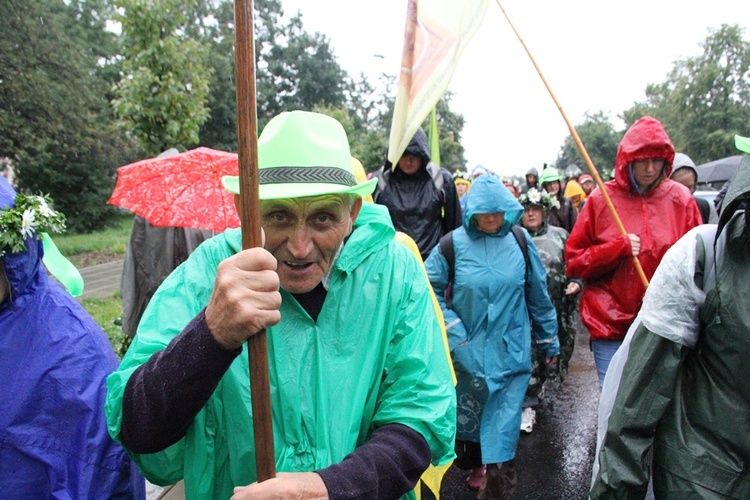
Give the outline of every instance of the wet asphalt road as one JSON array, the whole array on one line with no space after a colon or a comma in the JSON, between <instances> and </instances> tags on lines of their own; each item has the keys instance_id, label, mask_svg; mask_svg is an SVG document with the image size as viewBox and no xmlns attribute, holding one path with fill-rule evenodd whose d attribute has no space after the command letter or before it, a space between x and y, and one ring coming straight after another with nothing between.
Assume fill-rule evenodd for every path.
<instances>
[{"instance_id":1,"label":"wet asphalt road","mask_svg":"<svg viewBox=\"0 0 750 500\"><path fill-rule=\"evenodd\" d=\"M536 423L531 434L521 434L516 455L516 466L518 477L515 499L586 499L588 492L595 448L596 426L596 415L599 396L598 383L592 355L588 345L589 335L584 329L577 336L574 354L571 360L568 376L560 386L549 382L545 386L545 397L536 408ZM451 467L443 480L441 500L460 500L476 498L476 492L469 490L465 483L468 472ZM429 493L422 498L434 498Z\"/></svg>"}]
</instances>

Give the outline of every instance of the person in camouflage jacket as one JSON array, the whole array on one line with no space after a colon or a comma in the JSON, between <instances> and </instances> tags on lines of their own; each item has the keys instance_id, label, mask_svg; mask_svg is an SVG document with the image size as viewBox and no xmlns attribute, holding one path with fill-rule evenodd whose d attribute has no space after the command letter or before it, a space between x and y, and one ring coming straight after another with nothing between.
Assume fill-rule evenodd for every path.
<instances>
[{"instance_id":1,"label":"person in camouflage jacket","mask_svg":"<svg viewBox=\"0 0 750 500\"><path fill-rule=\"evenodd\" d=\"M565 244L569 235L567 230L548 224L549 210L559 202L545 191L533 188L519 197L519 201L525 208L521 224L529 233L547 272L547 283L548 293L557 313L560 344L560 356L558 366L558 373L561 378L565 376L574 347L576 333L574 323L575 314L577 310L577 298L583 282L576 279L568 279L565 274ZM540 397L545 376L539 356L533 351L532 356L532 375L527 396L530 401Z\"/></svg>"}]
</instances>

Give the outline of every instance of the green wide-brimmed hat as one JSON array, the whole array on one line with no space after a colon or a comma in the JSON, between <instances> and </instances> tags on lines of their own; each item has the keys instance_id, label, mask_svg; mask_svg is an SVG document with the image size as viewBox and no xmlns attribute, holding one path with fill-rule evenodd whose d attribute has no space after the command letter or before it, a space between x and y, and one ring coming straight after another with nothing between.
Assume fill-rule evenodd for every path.
<instances>
[{"instance_id":1,"label":"green wide-brimmed hat","mask_svg":"<svg viewBox=\"0 0 750 500\"><path fill-rule=\"evenodd\" d=\"M349 145L345 130L337 120L322 114L300 111L280 113L266 125L258 140L259 199L263 200L307 197L331 194L353 194L361 197L372 193L377 182L376 178L358 184L354 175ZM226 176L222 178L223 187L236 195L240 192L239 178L235 176Z\"/></svg>"}]
</instances>

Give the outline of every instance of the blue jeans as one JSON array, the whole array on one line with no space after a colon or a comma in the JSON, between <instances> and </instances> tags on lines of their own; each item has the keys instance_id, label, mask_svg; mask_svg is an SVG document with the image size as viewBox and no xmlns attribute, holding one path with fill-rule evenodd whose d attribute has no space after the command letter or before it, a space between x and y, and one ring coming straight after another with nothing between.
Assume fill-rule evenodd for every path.
<instances>
[{"instance_id":1,"label":"blue jeans","mask_svg":"<svg viewBox=\"0 0 750 500\"><path fill-rule=\"evenodd\" d=\"M601 390L605 376L612 358L622 343L622 341L608 340L592 340L592 346L593 354L598 376L600 390Z\"/></svg>"}]
</instances>

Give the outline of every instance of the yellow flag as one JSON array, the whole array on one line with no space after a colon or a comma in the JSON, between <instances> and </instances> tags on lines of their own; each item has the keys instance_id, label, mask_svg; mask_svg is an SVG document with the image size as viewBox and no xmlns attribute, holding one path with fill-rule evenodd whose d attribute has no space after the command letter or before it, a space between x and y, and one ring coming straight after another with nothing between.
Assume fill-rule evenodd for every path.
<instances>
[{"instance_id":1,"label":"yellow flag","mask_svg":"<svg viewBox=\"0 0 750 500\"><path fill-rule=\"evenodd\" d=\"M418 128L447 89L461 53L482 22L487 8L488 0L408 0L404 46L399 82L389 140L388 160L395 165Z\"/></svg>"}]
</instances>

